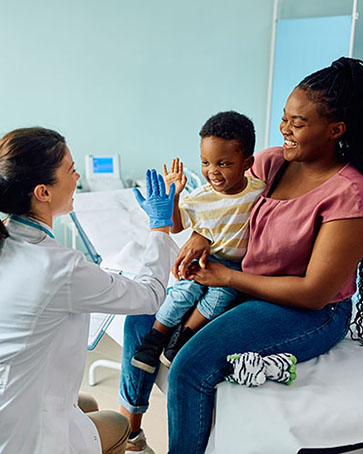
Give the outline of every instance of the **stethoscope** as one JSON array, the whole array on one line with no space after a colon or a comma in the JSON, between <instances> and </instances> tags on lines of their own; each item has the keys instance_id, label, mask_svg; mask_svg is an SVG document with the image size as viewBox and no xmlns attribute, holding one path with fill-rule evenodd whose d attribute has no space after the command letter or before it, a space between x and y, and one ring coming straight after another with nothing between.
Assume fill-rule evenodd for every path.
<instances>
[{"instance_id":1,"label":"stethoscope","mask_svg":"<svg viewBox=\"0 0 363 454\"><path fill-rule=\"evenodd\" d=\"M42 231L47 234L50 238L55 239L55 237L53 233L49 230L43 226L36 223L28 219L23 218L16 215L11 215L10 218L13 221L29 226Z\"/></svg>"}]
</instances>

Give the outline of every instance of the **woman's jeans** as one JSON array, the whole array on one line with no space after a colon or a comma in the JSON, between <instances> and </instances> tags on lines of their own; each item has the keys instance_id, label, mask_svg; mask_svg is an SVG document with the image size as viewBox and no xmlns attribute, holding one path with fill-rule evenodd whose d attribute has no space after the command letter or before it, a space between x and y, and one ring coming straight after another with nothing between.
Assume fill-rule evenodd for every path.
<instances>
[{"instance_id":1,"label":"woman's jeans","mask_svg":"<svg viewBox=\"0 0 363 454\"><path fill-rule=\"evenodd\" d=\"M206 448L211 427L216 385L223 380L227 372L226 355L251 351L265 355L282 352L294 353L300 363L324 353L344 338L348 330L351 317L351 298L339 303L331 304L320 310L304 310L285 307L258 300L248 300L219 316L204 327L180 350L172 364L169 376L168 405L169 454L203 454ZM146 333L151 327L154 321L154 316L128 316L125 325L124 345L122 359L122 371L120 387L120 403L132 413L142 413L147 410L149 395L158 371L152 375L144 372L130 365L131 358Z\"/></svg>"}]
</instances>

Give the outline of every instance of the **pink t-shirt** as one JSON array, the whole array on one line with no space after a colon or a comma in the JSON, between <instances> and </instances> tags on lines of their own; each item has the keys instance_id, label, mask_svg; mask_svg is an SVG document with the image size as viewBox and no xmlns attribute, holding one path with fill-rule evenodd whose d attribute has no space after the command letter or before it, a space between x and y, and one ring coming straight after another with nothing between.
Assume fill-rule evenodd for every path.
<instances>
[{"instance_id":1,"label":"pink t-shirt","mask_svg":"<svg viewBox=\"0 0 363 454\"><path fill-rule=\"evenodd\" d=\"M275 200L266 196L269 192L278 171L284 162L283 151L281 147L267 149L258 153L251 173L266 182L266 187L253 208L250 219L250 233L247 252L242 262L243 271L255 274L266 275L282 275L304 276L306 271L315 240L321 224L338 219L359 218L363 217L363 175L350 164L345 165L342 169L328 180L313 190L299 197L289 200ZM343 300L353 295L356 287L356 276L354 273L331 302Z\"/></svg>"}]
</instances>

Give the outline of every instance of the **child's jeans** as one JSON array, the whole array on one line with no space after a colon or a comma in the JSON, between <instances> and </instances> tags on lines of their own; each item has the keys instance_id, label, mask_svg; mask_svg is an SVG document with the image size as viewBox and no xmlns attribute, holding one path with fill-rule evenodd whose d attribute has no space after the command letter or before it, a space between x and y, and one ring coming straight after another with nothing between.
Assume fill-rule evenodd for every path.
<instances>
[{"instance_id":1,"label":"child's jeans","mask_svg":"<svg viewBox=\"0 0 363 454\"><path fill-rule=\"evenodd\" d=\"M234 289L226 287L210 287L202 285L192 280L179 280L168 291L167 297L156 315L156 319L165 326L170 327L177 326L190 308L196 306L199 311L207 320L211 320L224 312L236 298L238 291ZM227 260L221 260L212 255L208 260L222 264L232 269L240 271L241 267L240 262L234 262Z\"/></svg>"}]
</instances>

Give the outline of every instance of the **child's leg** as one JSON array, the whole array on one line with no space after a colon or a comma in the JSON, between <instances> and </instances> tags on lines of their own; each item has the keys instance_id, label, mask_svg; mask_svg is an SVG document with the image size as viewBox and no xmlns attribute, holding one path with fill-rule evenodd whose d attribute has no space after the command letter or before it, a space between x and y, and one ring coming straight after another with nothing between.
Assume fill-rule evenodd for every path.
<instances>
[{"instance_id":1,"label":"child's leg","mask_svg":"<svg viewBox=\"0 0 363 454\"><path fill-rule=\"evenodd\" d=\"M192 336L212 319L224 312L235 298L237 291L233 289L222 287L209 287L207 291L200 299L197 306L184 324L184 326L180 325L172 335L169 342L160 358L161 362L168 367L169 367L179 351Z\"/></svg>"},{"instance_id":2,"label":"child's leg","mask_svg":"<svg viewBox=\"0 0 363 454\"><path fill-rule=\"evenodd\" d=\"M202 315L196 307L191 314L187 319L184 324L180 324L176 329L172 335L165 349L160 358L161 362L169 368L171 364L176 355L186 342L200 329L210 321Z\"/></svg>"},{"instance_id":3,"label":"child's leg","mask_svg":"<svg viewBox=\"0 0 363 454\"><path fill-rule=\"evenodd\" d=\"M168 294L163 304L156 315L156 319L152 328L147 334L131 360L131 364L136 367L150 373L154 373L156 367L158 363L161 352L169 340L169 333L172 328L178 325L184 315L195 303L200 297L204 291L204 287L193 281L176 281L174 286L170 289Z\"/></svg>"},{"instance_id":4,"label":"child's leg","mask_svg":"<svg viewBox=\"0 0 363 454\"><path fill-rule=\"evenodd\" d=\"M163 334L168 334L171 328L165 325L159 321L157 320L155 320L155 322L153 326L153 330L154 329L162 333Z\"/></svg>"},{"instance_id":5,"label":"child's leg","mask_svg":"<svg viewBox=\"0 0 363 454\"><path fill-rule=\"evenodd\" d=\"M201 314L197 307L195 307L192 313L188 319L186 321L184 325L185 328L189 328L195 332L196 332L204 326L209 322L209 320Z\"/></svg>"}]
</instances>

